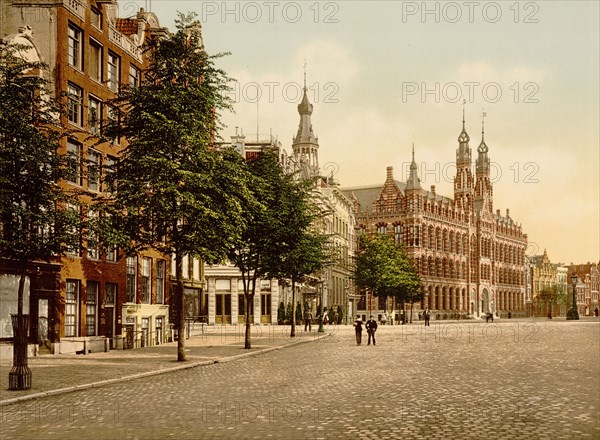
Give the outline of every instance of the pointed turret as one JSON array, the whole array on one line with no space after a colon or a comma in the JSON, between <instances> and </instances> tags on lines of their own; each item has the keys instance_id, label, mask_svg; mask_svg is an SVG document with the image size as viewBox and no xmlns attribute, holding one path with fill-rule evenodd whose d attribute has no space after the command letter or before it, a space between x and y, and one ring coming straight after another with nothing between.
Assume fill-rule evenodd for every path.
<instances>
[{"instance_id":1,"label":"pointed turret","mask_svg":"<svg viewBox=\"0 0 600 440\"><path fill-rule=\"evenodd\" d=\"M292 144L293 152L307 177L319 175L320 172L318 160L318 139L314 134L311 122L311 117L313 110L313 106L308 99L306 83L306 71L304 77L303 97L301 103L297 106L300 117L300 121L297 133Z\"/></svg>"},{"instance_id":2,"label":"pointed turret","mask_svg":"<svg viewBox=\"0 0 600 440\"><path fill-rule=\"evenodd\" d=\"M465 211L471 211L473 202L474 182L472 171L471 149L469 145L470 138L466 131L465 124L465 100L463 104L462 130L458 138L459 145L456 151L456 175L454 181L454 197L455 203Z\"/></svg>"},{"instance_id":3,"label":"pointed turret","mask_svg":"<svg viewBox=\"0 0 600 440\"><path fill-rule=\"evenodd\" d=\"M419 178L418 179L417 165L415 161L415 156L414 145L413 143L412 154L412 161L410 165L410 172L405 189L405 191L416 190L422 190Z\"/></svg>"},{"instance_id":4,"label":"pointed turret","mask_svg":"<svg viewBox=\"0 0 600 440\"><path fill-rule=\"evenodd\" d=\"M477 210L493 212L492 199L493 191L490 179L490 160L488 156L489 149L485 142L484 119L487 113L483 112L482 117L482 131L481 142L478 148L478 157L476 163L475 205Z\"/></svg>"}]
</instances>

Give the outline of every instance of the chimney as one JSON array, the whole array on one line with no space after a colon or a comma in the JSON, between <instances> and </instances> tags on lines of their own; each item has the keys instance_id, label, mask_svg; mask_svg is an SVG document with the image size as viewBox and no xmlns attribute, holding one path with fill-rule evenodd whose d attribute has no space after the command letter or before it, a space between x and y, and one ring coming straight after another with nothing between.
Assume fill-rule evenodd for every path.
<instances>
[{"instance_id":1,"label":"chimney","mask_svg":"<svg viewBox=\"0 0 600 440\"><path fill-rule=\"evenodd\" d=\"M387 180L393 180L393 168L392 166L388 166L387 169Z\"/></svg>"},{"instance_id":2,"label":"chimney","mask_svg":"<svg viewBox=\"0 0 600 440\"><path fill-rule=\"evenodd\" d=\"M497 216L500 216L500 209L497 209L496 212Z\"/></svg>"},{"instance_id":3,"label":"chimney","mask_svg":"<svg viewBox=\"0 0 600 440\"><path fill-rule=\"evenodd\" d=\"M510 211L507 207L506 212L506 217L509 218L510 216L509 217Z\"/></svg>"},{"instance_id":4,"label":"chimney","mask_svg":"<svg viewBox=\"0 0 600 440\"><path fill-rule=\"evenodd\" d=\"M435 185L431 185L431 193L435 196L436 194L436 190L435 192L436 188Z\"/></svg>"}]
</instances>

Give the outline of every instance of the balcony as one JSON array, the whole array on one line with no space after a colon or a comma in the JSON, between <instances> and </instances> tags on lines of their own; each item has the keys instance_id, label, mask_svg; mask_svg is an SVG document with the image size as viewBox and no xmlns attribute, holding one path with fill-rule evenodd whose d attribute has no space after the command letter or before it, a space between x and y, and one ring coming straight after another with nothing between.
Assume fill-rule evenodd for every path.
<instances>
[{"instance_id":1,"label":"balcony","mask_svg":"<svg viewBox=\"0 0 600 440\"><path fill-rule=\"evenodd\" d=\"M111 24L109 24L109 40L114 43L130 55L139 62L142 63L142 50L138 47L127 37L120 32Z\"/></svg>"},{"instance_id":2,"label":"balcony","mask_svg":"<svg viewBox=\"0 0 600 440\"><path fill-rule=\"evenodd\" d=\"M85 21L85 13L87 6L87 0L63 0L63 5L70 11L81 19Z\"/></svg>"}]
</instances>

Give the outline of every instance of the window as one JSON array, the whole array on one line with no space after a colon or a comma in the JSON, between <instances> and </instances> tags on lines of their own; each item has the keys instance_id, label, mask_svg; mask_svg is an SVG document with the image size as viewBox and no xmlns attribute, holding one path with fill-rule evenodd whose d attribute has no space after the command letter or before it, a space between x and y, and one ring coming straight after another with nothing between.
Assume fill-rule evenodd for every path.
<instances>
[{"instance_id":1,"label":"window","mask_svg":"<svg viewBox=\"0 0 600 440\"><path fill-rule=\"evenodd\" d=\"M86 336L95 336L97 333L97 309L98 287L98 282L88 281L86 291Z\"/></svg>"},{"instance_id":2,"label":"window","mask_svg":"<svg viewBox=\"0 0 600 440\"><path fill-rule=\"evenodd\" d=\"M126 302L136 302L136 288L137 266L137 257L127 257L126 262Z\"/></svg>"},{"instance_id":3,"label":"window","mask_svg":"<svg viewBox=\"0 0 600 440\"><path fill-rule=\"evenodd\" d=\"M79 229L75 226L71 226L67 232L69 242L67 243L66 250L67 254L71 256L80 256L80 252L81 248L80 243L80 233ZM69 212L79 218L80 214L80 206L68 204L67 208Z\"/></svg>"},{"instance_id":4,"label":"window","mask_svg":"<svg viewBox=\"0 0 600 440\"><path fill-rule=\"evenodd\" d=\"M145 347L149 346L149 323L150 319L145 317L141 319L141 347Z\"/></svg>"},{"instance_id":5,"label":"window","mask_svg":"<svg viewBox=\"0 0 600 440\"><path fill-rule=\"evenodd\" d=\"M78 28L71 24L69 24L68 29L68 64L76 68L77 69L81 70L82 52L82 31Z\"/></svg>"},{"instance_id":6,"label":"window","mask_svg":"<svg viewBox=\"0 0 600 440\"><path fill-rule=\"evenodd\" d=\"M139 69L132 65L130 65L129 74L129 83L131 87L138 87L140 84L141 78L141 74Z\"/></svg>"},{"instance_id":7,"label":"window","mask_svg":"<svg viewBox=\"0 0 600 440\"><path fill-rule=\"evenodd\" d=\"M117 108L111 105L109 105L107 109L107 124L112 133L117 133L117 135L112 139L112 143L117 144L119 141L119 137L117 129L119 129L119 112Z\"/></svg>"},{"instance_id":8,"label":"window","mask_svg":"<svg viewBox=\"0 0 600 440\"><path fill-rule=\"evenodd\" d=\"M156 304L164 304L165 288L165 281L166 261L162 260L158 260L156 270Z\"/></svg>"},{"instance_id":9,"label":"window","mask_svg":"<svg viewBox=\"0 0 600 440\"><path fill-rule=\"evenodd\" d=\"M88 150L88 189L94 191L98 191L99 187L101 167L101 156L99 152L92 150Z\"/></svg>"},{"instance_id":10,"label":"window","mask_svg":"<svg viewBox=\"0 0 600 440\"><path fill-rule=\"evenodd\" d=\"M143 257L142 260L142 303L151 303L151 273L152 259L148 257Z\"/></svg>"},{"instance_id":11,"label":"window","mask_svg":"<svg viewBox=\"0 0 600 440\"><path fill-rule=\"evenodd\" d=\"M110 174L114 172L114 169L116 161L114 157L108 156L107 156L104 163L104 174L105 178L104 183L105 181L103 190L106 192L111 192L112 188L109 187L109 183L105 180Z\"/></svg>"},{"instance_id":12,"label":"window","mask_svg":"<svg viewBox=\"0 0 600 440\"><path fill-rule=\"evenodd\" d=\"M93 8L91 9L90 20L92 25L99 30L102 30L102 14L97 10Z\"/></svg>"},{"instance_id":13,"label":"window","mask_svg":"<svg viewBox=\"0 0 600 440\"><path fill-rule=\"evenodd\" d=\"M194 260L192 257L188 257L188 278L189 280L193 280L194 276Z\"/></svg>"},{"instance_id":14,"label":"window","mask_svg":"<svg viewBox=\"0 0 600 440\"><path fill-rule=\"evenodd\" d=\"M67 181L80 185L81 183L81 145L70 140L67 140Z\"/></svg>"},{"instance_id":15,"label":"window","mask_svg":"<svg viewBox=\"0 0 600 440\"><path fill-rule=\"evenodd\" d=\"M88 99L88 131L95 135L99 135L101 130L102 110L102 104L100 100L90 95Z\"/></svg>"},{"instance_id":16,"label":"window","mask_svg":"<svg viewBox=\"0 0 600 440\"><path fill-rule=\"evenodd\" d=\"M163 330L164 326L164 318L162 317L156 317L155 320L156 343L158 346L158 344L162 344L164 341L164 334Z\"/></svg>"},{"instance_id":17,"label":"window","mask_svg":"<svg viewBox=\"0 0 600 440\"><path fill-rule=\"evenodd\" d=\"M89 76L91 79L100 83L102 82L103 58L103 47L98 43L94 40L90 40L89 67Z\"/></svg>"},{"instance_id":18,"label":"window","mask_svg":"<svg viewBox=\"0 0 600 440\"><path fill-rule=\"evenodd\" d=\"M78 307L79 289L79 280L67 280L66 283L65 310L65 337L72 337L77 336Z\"/></svg>"},{"instance_id":19,"label":"window","mask_svg":"<svg viewBox=\"0 0 600 440\"><path fill-rule=\"evenodd\" d=\"M382 235L385 235L387 232L387 227L384 225L380 225L382 226L378 226L378 233Z\"/></svg>"},{"instance_id":20,"label":"window","mask_svg":"<svg viewBox=\"0 0 600 440\"><path fill-rule=\"evenodd\" d=\"M402 236L402 225L395 225L394 228L394 233L395 243L398 244L402 244L403 241Z\"/></svg>"},{"instance_id":21,"label":"window","mask_svg":"<svg viewBox=\"0 0 600 440\"><path fill-rule=\"evenodd\" d=\"M108 86L110 90L114 91L118 91L119 78L120 74L120 61L119 57L109 51L108 56Z\"/></svg>"},{"instance_id":22,"label":"window","mask_svg":"<svg viewBox=\"0 0 600 440\"><path fill-rule=\"evenodd\" d=\"M111 283L106 283L105 286L105 300L104 302L106 306L113 306L116 304L117 298L117 284Z\"/></svg>"},{"instance_id":23,"label":"window","mask_svg":"<svg viewBox=\"0 0 600 440\"><path fill-rule=\"evenodd\" d=\"M68 87L68 100L67 113L68 121L78 126L82 126L83 120L83 90L79 87L69 82Z\"/></svg>"},{"instance_id":24,"label":"window","mask_svg":"<svg viewBox=\"0 0 600 440\"><path fill-rule=\"evenodd\" d=\"M94 210L90 209L88 213L88 217L91 225L88 235L87 244L87 258L96 260L99 259L99 249L98 245L99 243L98 236L96 232L94 232L93 227L96 222L98 218L98 212Z\"/></svg>"},{"instance_id":25,"label":"window","mask_svg":"<svg viewBox=\"0 0 600 440\"><path fill-rule=\"evenodd\" d=\"M270 315L271 313L271 294L262 294L261 292L261 314L264 315Z\"/></svg>"},{"instance_id":26,"label":"window","mask_svg":"<svg viewBox=\"0 0 600 440\"><path fill-rule=\"evenodd\" d=\"M245 316L246 310L246 302L245 295L243 294L238 294L238 310L239 316ZM251 318L254 314L254 306L253 302L249 302L251 303L248 303L249 307L249 314Z\"/></svg>"}]
</instances>

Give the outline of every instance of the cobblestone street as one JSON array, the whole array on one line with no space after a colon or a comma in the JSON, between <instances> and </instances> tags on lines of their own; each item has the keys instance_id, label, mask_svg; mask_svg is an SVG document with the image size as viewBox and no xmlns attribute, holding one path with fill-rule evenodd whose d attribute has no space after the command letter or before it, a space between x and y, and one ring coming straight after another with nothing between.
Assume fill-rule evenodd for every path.
<instances>
[{"instance_id":1,"label":"cobblestone street","mask_svg":"<svg viewBox=\"0 0 600 440\"><path fill-rule=\"evenodd\" d=\"M256 439L474 439L491 438L514 439L600 439L600 324L596 321L513 321L490 324L478 322L450 323L433 322L427 330L422 324L379 327L376 346L367 346L365 333L362 346L356 346L352 327L329 328L331 336L258 355L95 388L2 406L0 435L1 439L162 439L167 438Z\"/></svg>"}]
</instances>

